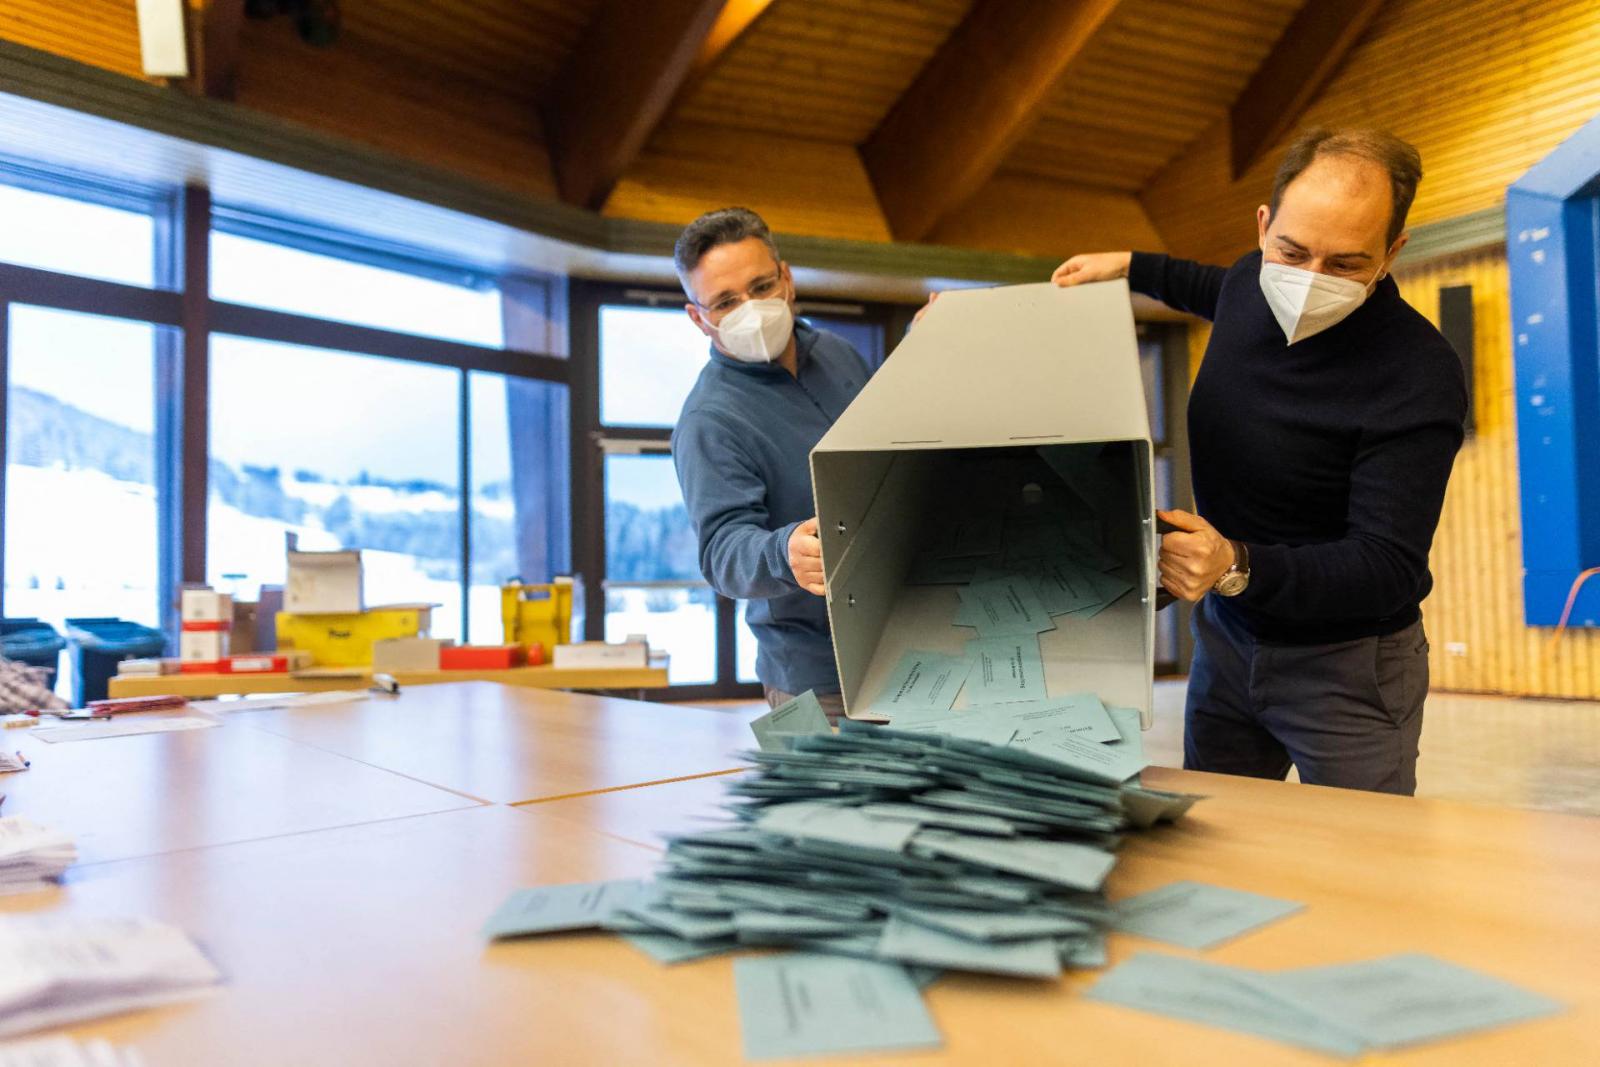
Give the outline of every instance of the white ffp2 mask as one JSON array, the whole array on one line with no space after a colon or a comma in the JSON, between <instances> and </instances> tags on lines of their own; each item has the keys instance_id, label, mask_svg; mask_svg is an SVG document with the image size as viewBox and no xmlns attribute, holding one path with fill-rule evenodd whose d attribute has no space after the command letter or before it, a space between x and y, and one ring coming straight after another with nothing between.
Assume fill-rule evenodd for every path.
<instances>
[{"instance_id":1,"label":"white ffp2 mask","mask_svg":"<svg viewBox=\"0 0 1600 1067\"><path fill-rule=\"evenodd\" d=\"M1382 272L1368 284L1264 260L1260 272L1260 286L1270 309L1291 345L1336 325L1362 306Z\"/></svg>"},{"instance_id":2,"label":"white ffp2 mask","mask_svg":"<svg viewBox=\"0 0 1600 1067\"><path fill-rule=\"evenodd\" d=\"M751 363L771 362L780 356L787 347L793 332L793 314L786 300L781 298L749 299L727 315L716 328L718 339L723 350L735 359Z\"/></svg>"}]
</instances>

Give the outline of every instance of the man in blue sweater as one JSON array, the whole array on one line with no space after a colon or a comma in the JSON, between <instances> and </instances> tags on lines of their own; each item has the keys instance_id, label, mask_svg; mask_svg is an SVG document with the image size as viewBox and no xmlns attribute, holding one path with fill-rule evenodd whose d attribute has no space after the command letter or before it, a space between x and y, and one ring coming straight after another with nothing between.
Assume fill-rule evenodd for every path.
<instances>
[{"instance_id":1,"label":"man in blue sweater","mask_svg":"<svg viewBox=\"0 0 1600 1067\"><path fill-rule=\"evenodd\" d=\"M1215 323L1190 399L1188 425L1197 514L1161 512L1179 531L1164 536L1159 567L1164 587L1194 602L1195 650L1186 710L1185 768L1282 779L1292 763L1305 783L1413 794L1423 705L1428 686L1427 646L1419 606L1432 587L1427 561L1455 455L1462 442L1467 397L1461 362L1442 336L1402 298L1389 272L1406 241L1405 219L1422 171L1414 148L1382 132L1315 130L1291 144L1276 176L1270 202L1257 209L1259 248L1225 269L1143 252L1076 255L1055 271L1060 286L1127 276L1131 288Z\"/></svg>"},{"instance_id":2,"label":"man in blue sweater","mask_svg":"<svg viewBox=\"0 0 1600 1067\"><path fill-rule=\"evenodd\" d=\"M750 601L745 617L758 642L757 673L773 706L813 689L831 720L844 711L824 597L825 590L808 454L861 389L870 373L861 356L842 338L794 319L794 282L763 220L749 209L731 208L703 215L684 230L675 246L675 267L689 301L684 310L711 342L710 358L685 403L671 439L674 459L707 582L722 596Z\"/></svg>"}]
</instances>

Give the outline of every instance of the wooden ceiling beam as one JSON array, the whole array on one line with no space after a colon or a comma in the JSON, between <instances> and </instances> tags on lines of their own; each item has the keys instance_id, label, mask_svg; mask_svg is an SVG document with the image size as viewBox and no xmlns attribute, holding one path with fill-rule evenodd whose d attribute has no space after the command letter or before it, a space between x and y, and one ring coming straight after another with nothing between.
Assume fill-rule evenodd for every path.
<instances>
[{"instance_id":1,"label":"wooden ceiling beam","mask_svg":"<svg viewBox=\"0 0 1600 1067\"><path fill-rule=\"evenodd\" d=\"M1119 0L986 0L976 5L924 67L860 150L891 232L900 240L920 240L932 231L943 216L974 194L998 169L1002 161L1039 112L1053 87L1118 5Z\"/></svg>"},{"instance_id":2,"label":"wooden ceiling beam","mask_svg":"<svg viewBox=\"0 0 1600 1067\"><path fill-rule=\"evenodd\" d=\"M183 88L197 95L220 100L232 100L236 96L240 50L240 39L245 7L244 0L189 0L186 10L190 58L190 76L182 81Z\"/></svg>"},{"instance_id":3,"label":"wooden ceiling beam","mask_svg":"<svg viewBox=\"0 0 1600 1067\"><path fill-rule=\"evenodd\" d=\"M1294 18L1231 107L1228 125L1233 180L1237 180L1298 122L1332 76L1382 5L1383 0L1309 0Z\"/></svg>"},{"instance_id":4,"label":"wooden ceiling beam","mask_svg":"<svg viewBox=\"0 0 1600 1067\"><path fill-rule=\"evenodd\" d=\"M702 44L677 94L678 99L686 98L715 66L731 46L749 30L754 23L772 4L774 0L727 0Z\"/></svg>"},{"instance_id":5,"label":"wooden ceiling beam","mask_svg":"<svg viewBox=\"0 0 1600 1067\"><path fill-rule=\"evenodd\" d=\"M591 209L600 208L623 173L641 151L691 71L724 6L723 0L652 0L648 3L606 0L562 67L541 110L558 190L564 202Z\"/></svg>"}]
</instances>

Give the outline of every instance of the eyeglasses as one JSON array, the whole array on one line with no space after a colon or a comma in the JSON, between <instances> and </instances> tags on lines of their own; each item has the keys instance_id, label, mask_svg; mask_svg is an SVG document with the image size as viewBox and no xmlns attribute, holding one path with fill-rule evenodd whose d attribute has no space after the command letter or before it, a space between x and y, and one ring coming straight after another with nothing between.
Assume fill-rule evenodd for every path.
<instances>
[{"instance_id":1,"label":"eyeglasses","mask_svg":"<svg viewBox=\"0 0 1600 1067\"><path fill-rule=\"evenodd\" d=\"M710 305L700 304L698 300L694 302L710 315L713 320L720 320L748 300L768 299L777 295L782 287L781 273L775 273L756 279L744 295L730 295Z\"/></svg>"}]
</instances>

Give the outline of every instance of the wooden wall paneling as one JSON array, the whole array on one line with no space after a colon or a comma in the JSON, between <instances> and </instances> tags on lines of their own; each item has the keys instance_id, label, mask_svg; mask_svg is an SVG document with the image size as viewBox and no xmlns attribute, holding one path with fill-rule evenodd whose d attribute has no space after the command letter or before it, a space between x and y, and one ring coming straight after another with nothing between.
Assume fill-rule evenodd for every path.
<instances>
[{"instance_id":1,"label":"wooden wall paneling","mask_svg":"<svg viewBox=\"0 0 1600 1067\"><path fill-rule=\"evenodd\" d=\"M0 39L12 41L133 77L143 77L134 0L75 0L69 4L55 0L5 0L0 6Z\"/></svg>"},{"instance_id":2,"label":"wooden wall paneling","mask_svg":"<svg viewBox=\"0 0 1600 1067\"><path fill-rule=\"evenodd\" d=\"M738 204L760 212L774 230L869 241L888 241L889 235L860 159L851 147L750 132L734 136L722 129L685 121L667 123L619 182L603 209L602 214L682 225L707 210Z\"/></svg>"},{"instance_id":3,"label":"wooden wall paneling","mask_svg":"<svg viewBox=\"0 0 1600 1067\"><path fill-rule=\"evenodd\" d=\"M1507 185L1600 110L1600 64L1595 58L1600 32L1600 6L1589 0L1393 0L1385 4L1342 68L1305 113L1300 125L1363 125L1383 127L1413 142L1422 154L1425 174L1410 217L1413 224L1437 221L1500 205ZM1232 181L1225 134L1213 129L1154 177L1141 195L1153 221L1178 254L1214 261L1229 261L1255 241L1250 214L1265 198L1285 139L1281 138L1239 181Z\"/></svg>"},{"instance_id":4,"label":"wooden wall paneling","mask_svg":"<svg viewBox=\"0 0 1600 1067\"><path fill-rule=\"evenodd\" d=\"M1136 196L1107 189L1073 185L1022 175L1001 174L992 179L964 204L952 211L927 238L933 243L984 248L1064 259L1077 252L1129 248L1163 252L1164 246Z\"/></svg>"},{"instance_id":5,"label":"wooden wall paneling","mask_svg":"<svg viewBox=\"0 0 1600 1067\"><path fill-rule=\"evenodd\" d=\"M1569 630L1550 651L1551 629L1525 627L1522 614L1520 519L1509 299L1503 247L1406 267L1403 258L1396 276L1406 300L1431 320L1436 320L1439 288L1463 283L1473 286L1476 361L1474 387L1478 417L1477 431L1458 456L1432 558L1436 589L1423 606L1432 645L1430 663L1437 688L1584 699L1600 696L1600 633L1582 628ZM1465 644L1465 655L1452 654L1452 644Z\"/></svg>"},{"instance_id":6,"label":"wooden wall paneling","mask_svg":"<svg viewBox=\"0 0 1600 1067\"><path fill-rule=\"evenodd\" d=\"M599 0L427 0L341 0L342 23L341 38L375 46L405 64L439 70L497 93L535 100L547 89L593 17Z\"/></svg>"},{"instance_id":7,"label":"wooden wall paneling","mask_svg":"<svg viewBox=\"0 0 1600 1067\"><path fill-rule=\"evenodd\" d=\"M538 116L529 101L456 80L445 71L415 65L351 36L330 49L316 48L302 43L287 20L246 21L241 39L237 101L239 105L532 197L554 200L555 188Z\"/></svg>"}]
</instances>

